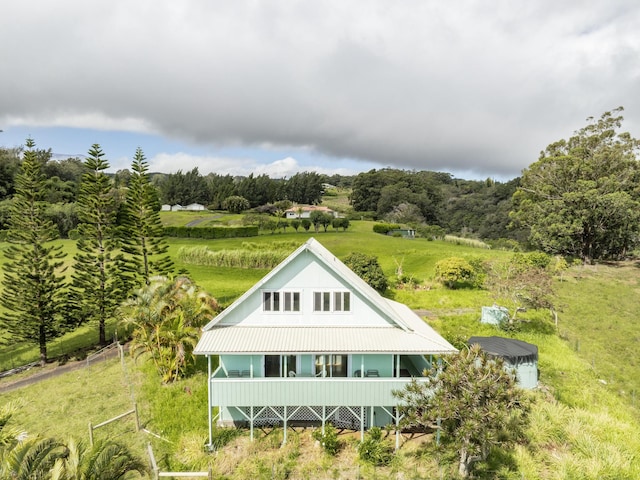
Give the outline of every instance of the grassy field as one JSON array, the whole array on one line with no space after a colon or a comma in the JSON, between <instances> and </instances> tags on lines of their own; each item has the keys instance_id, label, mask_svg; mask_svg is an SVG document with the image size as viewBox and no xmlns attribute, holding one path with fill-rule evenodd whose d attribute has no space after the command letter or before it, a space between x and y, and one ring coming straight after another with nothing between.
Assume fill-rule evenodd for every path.
<instances>
[{"instance_id":1,"label":"grassy field","mask_svg":"<svg viewBox=\"0 0 640 480\"><path fill-rule=\"evenodd\" d=\"M558 331L549 312L528 312L517 338L537 344L540 351L541 388L532 394L534 402L528 431L529 443L520 445L509 460L503 458L503 466L489 465L480 478L529 479L640 479L640 412L638 396L640 368L633 352L640 335L637 324L640 269L636 262L571 268L556 285L559 310ZM3 399L24 402L18 420L27 431L59 435L86 435L88 421L96 423L129 408L134 394L145 428L162 438L132 431L131 423L124 422L103 433L128 441L143 456L145 442L151 442L158 458L171 468L213 466L218 478L447 478L447 472L436 465L436 453L424 437L408 439L390 467L376 469L359 463L355 453L356 438L344 433L342 450L336 459L323 455L305 431L290 434L290 444L280 449L281 431L261 432L259 440L251 444L244 434L215 456L205 454L201 447L206 435L206 379L203 373L172 385L163 385L146 367L126 362L124 371L118 360L3 395ZM372 222L355 222L347 232L266 234L251 239L206 241L185 239L170 239L170 253L174 258L179 247L205 245L212 249L234 249L246 240L267 246L271 242L294 241L299 245L312 235L340 259L355 250L377 255L385 274L392 280L400 264L404 274L416 278L420 287L414 290L390 290L391 297L425 313L427 322L457 345L474 335L506 335L490 326L479 323L480 307L494 302L487 291L473 289L453 291L442 288L433 279L435 261L450 256L491 258L509 253L421 239L410 240L372 234ZM186 268L197 282L226 306L262 277L267 271L204 267L176 262L178 268ZM59 342L82 343L94 333L87 329ZM0 363L8 361L0 349ZM65 247L71 254L74 245L65 243ZM504 464L516 466L509 471ZM20 359L29 357L25 350Z\"/></svg>"}]
</instances>

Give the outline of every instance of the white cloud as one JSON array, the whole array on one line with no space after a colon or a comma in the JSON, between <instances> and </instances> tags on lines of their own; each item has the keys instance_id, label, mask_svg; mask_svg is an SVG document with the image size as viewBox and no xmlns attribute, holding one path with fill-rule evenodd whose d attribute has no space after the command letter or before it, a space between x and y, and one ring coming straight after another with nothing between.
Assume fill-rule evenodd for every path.
<instances>
[{"instance_id":1,"label":"white cloud","mask_svg":"<svg viewBox=\"0 0 640 480\"><path fill-rule=\"evenodd\" d=\"M629 128L637 137L640 126L640 98L636 93L640 78L640 4L631 0L510 2L410 0L322 1L275 0L267 2L236 0L232 2L153 0L59 0L55 2L25 1L0 3L0 16L6 20L0 33L4 73L0 78L0 122L4 125L52 125L155 133L196 145L304 146L323 155L355 159L408 168L467 171L488 175L518 175L548 143L567 136L584 124L584 118L624 104ZM257 167L287 172L291 166L284 160ZM224 159L209 159L224 170L230 164ZM245 169L244 161L228 159Z\"/></svg>"},{"instance_id":2,"label":"white cloud","mask_svg":"<svg viewBox=\"0 0 640 480\"><path fill-rule=\"evenodd\" d=\"M295 158L289 157L269 163L261 163L253 159L231 158L192 155L187 153L180 152L175 154L162 153L154 156L148 160L149 164L149 170L153 172L174 173L178 171L187 172L197 167L200 174L205 175L211 173L215 173L220 175L247 176L253 173L255 176L265 174L272 178L288 178L299 172L306 171L327 174L355 175L356 171L343 168L325 168L317 166L302 166Z\"/></svg>"}]
</instances>

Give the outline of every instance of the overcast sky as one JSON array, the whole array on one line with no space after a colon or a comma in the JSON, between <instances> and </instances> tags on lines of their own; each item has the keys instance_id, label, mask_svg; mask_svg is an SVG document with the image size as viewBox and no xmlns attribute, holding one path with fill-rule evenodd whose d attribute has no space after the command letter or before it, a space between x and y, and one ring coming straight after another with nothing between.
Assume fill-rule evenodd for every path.
<instances>
[{"instance_id":1,"label":"overcast sky","mask_svg":"<svg viewBox=\"0 0 640 480\"><path fill-rule=\"evenodd\" d=\"M198 166L200 173L289 175L301 170L348 174L384 167L446 171L462 178L513 178L534 161L547 144L568 136L586 124L586 118L624 105L625 129L640 138L640 3L635 0L436 1L220 0L2 0L0 10L0 145L17 146L31 135L39 148L51 148L54 153L73 156L85 153L93 143L100 143L114 169L127 168L138 145L144 150L153 171L173 172Z\"/></svg>"}]
</instances>

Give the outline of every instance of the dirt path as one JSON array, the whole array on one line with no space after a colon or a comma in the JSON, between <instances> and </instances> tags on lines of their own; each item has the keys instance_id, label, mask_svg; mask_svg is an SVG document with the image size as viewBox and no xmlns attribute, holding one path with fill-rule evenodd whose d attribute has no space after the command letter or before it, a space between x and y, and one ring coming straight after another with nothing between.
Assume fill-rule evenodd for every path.
<instances>
[{"instance_id":1,"label":"dirt path","mask_svg":"<svg viewBox=\"0 0 640 480\"><path fill-rule=\"evenodd\" d=\"M92 364L119 356L119 348L115 347L97 354L91 355L84 360L73 361L69 361L63 364L52 363L45 366L46 367L35 366L20 374L20 378L13 378L11 375L0 380L0 394L8 392L34 384L47 379L56 377L65 373L87 367Z\"/></svg>"}]
</instances>

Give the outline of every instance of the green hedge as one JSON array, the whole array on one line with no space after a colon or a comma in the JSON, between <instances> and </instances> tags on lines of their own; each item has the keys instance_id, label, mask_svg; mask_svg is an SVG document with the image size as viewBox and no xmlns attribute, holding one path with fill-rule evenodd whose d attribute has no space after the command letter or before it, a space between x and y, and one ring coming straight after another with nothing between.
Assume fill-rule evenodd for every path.
<instances>
[{"instance_id":1,"label":"green hedge","mask_svg":"<svg viewBox=\"0 0 640 480\"><path fill-rule=\"evenodd\" d=\"M227 227L200 227L172 226L170 227L164 227L164 235L168 237L189 238L217 239L222 238L250 237L259 235L259 228L255 226Z\"/></svg>"},{"instance_id":2,"label":"green hedge","mask_svg":"<svg viewBox=\"0 0 640 480\"><path fill-rule=\"evenodd\" d=\"M390 231L399 229L400 225L396 224L384 223L378 223L373 225L373 231L376 233L384 234L388 234Z\"/></svg>"}]
</instances>

